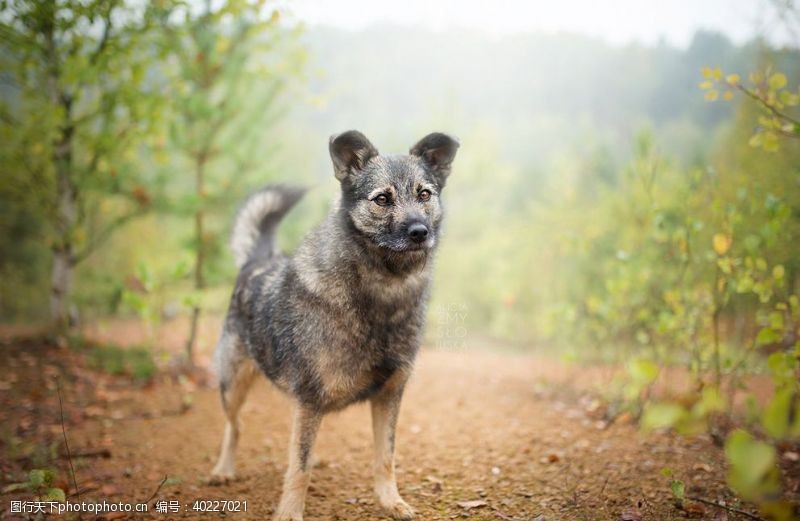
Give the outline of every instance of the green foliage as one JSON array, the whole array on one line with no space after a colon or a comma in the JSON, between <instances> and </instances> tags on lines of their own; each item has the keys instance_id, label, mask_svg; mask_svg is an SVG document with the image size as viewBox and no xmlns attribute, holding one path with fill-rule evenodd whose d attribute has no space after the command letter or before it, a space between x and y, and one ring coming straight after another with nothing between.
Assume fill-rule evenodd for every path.
<instances>
[{"instance_id":1,"label":"green foliage","mask_svg":"<svg viewBox=\"0 0 800 521\"><path fill-rule=\"evenodd\" d=\"M4 174L4 195L21 194L19 198L4 197L14 216L32 212L40 223L36 238L52 252L56 266L51 280L55 320L64 321L70 294L72 269L99 248L120 226L149 209L157 183L148 170L139 168L134 151L153 133L163 102L156 83L145 75L153 59L150 39L151 9L117 0L72 1L60 2L37 0L3 2L0 20L0 58L6 81L12 86L11 94L0 102L0 165Z\"/></svg>"},{"instance_id":2,"label":"green foliage","mask_svg":"<svg viewBox=\"0 0 800 521\"><path fill-rule=\"evenodd\" d=\"M157 369L150 349L144 348L123 348L111 345L91 345L88 352L88 359L91 366L113 375L124 375L129 376L139 381L147 381L155 376Z\"/></svg>"},{"instance_id":3,"label":"green foliage","mask_svg":"<svg viewBox=\"0 0 800 521\"><path fill-rule=\"evenodd\" d=\"M742 84L739 74L730 74L724 77L721 69L705 67L702 74L706 79L700 84L700 88L705 90L705 98L709 101L717 101L720 91L725 102L733 100L738 90L758 105L761 113L758 118L758 124L748 143L754 147L759 147L768 152L775 152L780 149L780 137L800 138L800 116L796 109L800 103L800 83L795 87L790 87L786 74L768 69L762 72L755 72L749 75L749 85Z\"/></svg>"},{"instance_id":4,"label":"green foliage","mask_svg":"<svg viewBox=\"0 0 800 521\"><path fill-rule=\"evenodd\" d=\"M194 256L192 292L181 300L193 313L187 348L188 360L192 360L195 335L205 289L209 281L229 272L224 246L231 209L254 184L253 175L261 185L269 177L270 147L266 142L266 132L279 114L278 96L301 62L291 45L292 31L281 26L280 12L266 10L264 1L229 0L220 3L208 2L202 7L177 3L159 13L160 36L158 44L165 61L161 71L167 83L169 96L173 101L168 117L168 136L159 154L164 157L164 168L186 172L186 177L180 176L171 184L165 211L180 218L191 218L195 227L192 235L184 241L186 250ZM187 191L187 178L191 180L191 190ZM130 302L142 309L142 302Z\"/></svg>"},{"instance_id":5,"label":"green foliage","mask_svg":"<svg viewBox=\"0 0 800 521\"><path fill-rule=\"evenodd\" d=\"M10 484L3 488L3 493L6 493L21 490L27 490L33 493L38 501L49 501L66 502L66 496L64 490L53 486L57 474L53 470L47 469L34 469L29 472L28 481Z\"/></svg>"}]
</instances>

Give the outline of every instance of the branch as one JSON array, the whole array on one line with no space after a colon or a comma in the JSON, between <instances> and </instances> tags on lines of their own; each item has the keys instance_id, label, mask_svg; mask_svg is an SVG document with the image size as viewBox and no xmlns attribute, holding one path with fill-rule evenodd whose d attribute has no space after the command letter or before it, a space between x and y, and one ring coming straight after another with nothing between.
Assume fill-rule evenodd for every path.
<instances>
[{"instance_id":1,"label":"branch","mask_svg":"<svg viewBox=\"0 0 800 521\"><path fill-rule=\"evenodd\" d=\"M135 210L117 217L113 220L103 229L95 235L94 240L92 240L79 252L73 255L71 259L72 264L75 265L81 262L87 258L102 245L109 240L115 230L133 219L142 215L147 211L144 208L140 207Z\"/></svg>"},{"instance_id":2,"label":"branch","mask_svg":"<svg viewBox=\"0 0 800 521\"><path fill-rule=\"evenodd\" d=\"M111 15L114 8L114 2L110 2L108 8L104 14L105 26L102 35L97 47L91 55L89 61L91 65L95 65L105 49L111 36L112 26L112 22Z\"/></svg>"},{"instance_id":3,"label":"branch","mask_svg":"<svg viewBox=\"0 0 800 521\"><path fill-rule=\"evenodd\" d=\"M800 120L794 118L780 111L770 104L755 92L741 85L737 85L736 87L750 98L756 101L776 117L780 118L792 123L797 127L800 128Z\"/></svg>"},{"instance_id":4,"label":"branch","mask_svg":"<svg viewBox=\"0 0 800 521\"><path fill-rule=\"evenodd\" d=\"M758 516L742 510L727 506L728 505L721 504L715 501L707 500L699 497L691 496L686 496L686 500L687 499L701 503L719 508L731 513L735 513L756 521L764 521L764 519Z\"/></svg>"},{"instance_id":5,"label":"branch","mask_svg":"<svg viewBox=\"0 0 800 521\"><path fill-rule=\"evenodd\" d=\"M145 503L148 504L153 500L166 482L169 476L165 475L163 479L158 486L151 496L149 497Z\"/></svg>"},{"instance_id":6,"label":"branch","mask_svg":"<svg viewBox=\"0 0 800 521\"><path fill-rule=\"evenodd\" d=\"M78 499L80 502L80 493L76 478L75 470L73 465L67 438L64 419L63 404L60 385L60 380L56 377L57 390L59 401L61 425L65 446L73 481Z\"/></svg>"}]
</instances>

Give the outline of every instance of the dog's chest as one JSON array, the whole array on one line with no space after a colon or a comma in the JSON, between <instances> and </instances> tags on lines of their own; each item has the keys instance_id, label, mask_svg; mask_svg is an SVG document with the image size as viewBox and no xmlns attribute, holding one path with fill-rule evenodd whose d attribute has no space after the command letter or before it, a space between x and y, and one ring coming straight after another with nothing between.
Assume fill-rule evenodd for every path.
<instances>
[{"instance_id":1,"label":"dog's chest","mask_svg":"<svg viewBox=\"0 0 800 521\"><path fill-rule=\"evenodd\" d=\"M347 329L346 340L338 345L331 345L321 350L316 364L322 395L332 408L344 407L350 403L368 398L378 392L396 373L410 370L417 352L422 327L421 310L414 306L408 306L403 308L375 306L372 310L362 310L360 314L353 314L354 318Z\"/></svg>"}]
</instances>

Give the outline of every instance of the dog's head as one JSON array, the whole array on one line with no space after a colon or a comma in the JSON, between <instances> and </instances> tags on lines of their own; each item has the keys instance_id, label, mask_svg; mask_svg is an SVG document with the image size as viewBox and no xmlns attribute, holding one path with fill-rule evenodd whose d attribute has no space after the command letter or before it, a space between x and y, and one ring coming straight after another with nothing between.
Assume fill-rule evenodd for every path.
<instances>
[{"instance_id":1,"label":"dog's head","mask_svg":"<svg viewBox=\"0 0 800 521\"><path fill-rule=\"evenodd\" d=\"M451 169L451 165L460 144L456 139L442 133L429 134L412 147L408 155L380 155L377 150L363 134L357 131L348 131L330 138L329 147L335 174L342 186L342 210L354 232L380 247L397 253L426 252L436 245L442 217L441 193Z\"/></svg>"}]
</instances>

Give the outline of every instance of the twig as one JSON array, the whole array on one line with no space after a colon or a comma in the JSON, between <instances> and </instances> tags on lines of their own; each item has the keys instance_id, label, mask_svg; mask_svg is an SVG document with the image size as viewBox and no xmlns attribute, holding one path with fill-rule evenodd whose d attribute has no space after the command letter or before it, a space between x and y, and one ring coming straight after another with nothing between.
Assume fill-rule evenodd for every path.
<instances>
[{"instance_id":1,"label":"twig","mask_svg":"<svg viewBox=\"0 0 800 521\"><path fill-rule=\"evenodd\" d=\"M111 451L107 448L81 451L77 451L71 454L72 457L77 458L100 458L107 459L112 457ZM61 457L68 457L68 454L62 454Z\"/></svg>"},{"instance_id":2,"label":"twig","mask_svg":"<svg viewBox=\"0 0 800 521\"><path fill-rule=\"evenodd\" d=\"M764 519L758 516L742 510L727 506L728 505L721 504L715 501L707 500L699 497L691 496L685 496L687 499L725 510L731 513L735 513L756 521L764 521Z\"/></svg>"},{"instance_id":3,"label":"twig","mask_svg":"<svg viewBox=\"0 0 800 521\"><path fill-rule=\"evenodd\" d=\"M800 126L800 120L797 119L779 110L765 100L755 92L741 85L735 86L742 92L749 97L760 104L764 108L774 115L774 116L787 121L797 126Z\"/></svg>"},{"instance_id":4,"label":"twig","mask_svg":"<svg viewBox=\"0 0 800 521\"><path fill-rule=\"evenodd\" d=\"M154 499L169 477L166 474L163 479L158 486L151 496L149 497L145 503L148 504Z\"/></svg>"},{"instance_id":5,"label":"twig","mask_svg":"<svg viewBox=\"0 0 800 521\"><path fill-rule=\"evenodd\" d=\"M57 392L59 400L60 414L61 423L66 452L72 476L73 483L79 502L80 500L80 493L76 477L76 475L69 447L65 426L63 407L63 403L60 385L60 380L57 376L56 380L57 388Z\"/></svg>"}]
</instances>

